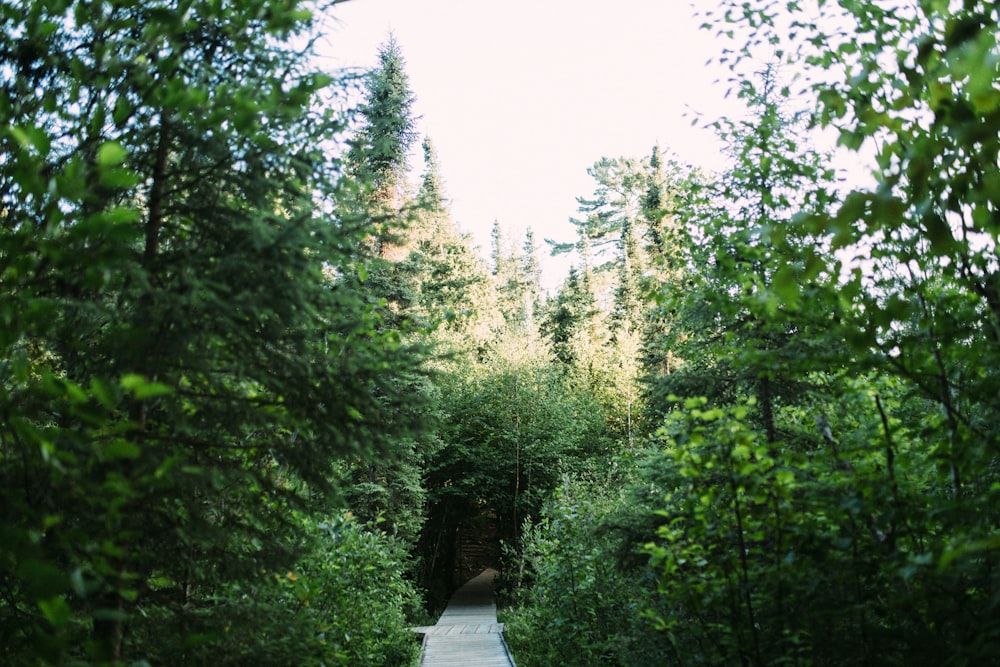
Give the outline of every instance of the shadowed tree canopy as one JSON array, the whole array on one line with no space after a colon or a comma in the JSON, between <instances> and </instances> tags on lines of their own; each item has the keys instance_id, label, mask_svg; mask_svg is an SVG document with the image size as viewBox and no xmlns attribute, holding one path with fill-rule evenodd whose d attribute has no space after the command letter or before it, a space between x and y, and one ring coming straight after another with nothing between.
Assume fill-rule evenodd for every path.
<instances>
[{"instance_id":1,"label":"shadowed tree canopy","mask_svg":"<svg viewBox=\"0 0 1000 667\"><path fill-rule=\"evenodd\" d=\"M345 192L340 165L324 147L345 127L340 117L320 107L320 94L338 89L336 80L312 68L308 54L291 45L309 41L315 17L303 3L242 0L151 7L137 2L80 3L3 1L0 6L5 27L0 36L0 118L0 304L0 589L0 663L92 661L101 664L182 659L197 644L201 656L237 651L224 630L243 601L241 586L274 591L269 571L286 571L299 558L309 517L334 510L338 459L394 457L393 442L421 431L423 416L403 377L421 373L421 355L379 325L378 315L348 277L364 270L363 227L350 216L331 218ZM398 155L377 164L399 168ZM267 628L269 613L254 621Z\"/></svg>"}]
</instances>

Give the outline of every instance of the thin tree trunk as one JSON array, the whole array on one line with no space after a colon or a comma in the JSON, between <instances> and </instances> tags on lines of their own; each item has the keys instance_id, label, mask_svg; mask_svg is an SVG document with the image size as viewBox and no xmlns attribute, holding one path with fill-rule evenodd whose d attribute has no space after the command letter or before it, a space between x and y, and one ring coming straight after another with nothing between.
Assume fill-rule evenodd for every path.
<instances>
[{"instance_id":1,"label":"thin tree trunk","mask_svg":"<svg viewBox=\"0 0 1000 667\"><path fill-rule=\"evenodd\" d=\"M754 664L758 665L762 664L754 607L750 590L748 557L746 544L744 538L744 529L741 505L739 499L739 491L735 478L731 473L730 478L730 484L733 495L734 511L737 524L737 532L740 561L742 573L742 600L747 613L747 618L751 633L754 655Z\"/></svg>"},{"instance_id":2,"label":"thin tree trunk","mask_svg":"<svg viewBox=\"0 0 1000 667\"><path fill-rule=\"evenodd\" d=\"M774 444L777 440L777 435L774 414L774 410L772 388L772 383L771 379L765 376L760 381L758 387L758 391L762 414L765 424L766 438L768 444Z\"/></svg>"},{"instance_id":3,"label":"thin tree trunk","mask_svg":"<svg viewBox=\"0 0 1000 667\"><path fill-rule=\"evenodd\" d=\"M166 173L170 138L170 123L168 114L165 110L160 113L161 118L151 185L149 193L148 216L146 228L144 255L147 269L158 254L160 235L164 217L164 204L167 181Z\"/></svg>"}]
</instances>

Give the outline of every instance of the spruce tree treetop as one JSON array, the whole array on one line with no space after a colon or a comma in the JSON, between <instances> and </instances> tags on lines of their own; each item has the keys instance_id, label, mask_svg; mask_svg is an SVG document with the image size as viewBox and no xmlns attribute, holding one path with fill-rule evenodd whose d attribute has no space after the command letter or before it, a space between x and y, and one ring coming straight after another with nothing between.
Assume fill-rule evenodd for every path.
<instances>
[{"instance_id":1,"label":"spruce tree treetop","mask_svg":"<svg viewBox=\"0 0 1000 667\"><path fill-rule=\"evenodd\" d=\"M429 137L425 137L422 143L424 162L424 169L419 196L420 204L434 211L440 211L445 205L444 193L444 186L437 153L433 143Z\"/></svg>"},{"instance_id":2,"label":"spruce tree treetop","mask_svg":"<svg viewBox=\"0 0 1000 667\"><path fill-rule=\"evenodd\" d=\"M356 175L371 186L376 200L391 200L404 180L408 169L408 155L416 136L412 106L415 100L405 69L405 60L394 36L390 34L386 42L379 49L379 64L368 76L365 83L366 97L360 109L361 126L351 145L349 160Z\"/></svg>"}]
</instances>

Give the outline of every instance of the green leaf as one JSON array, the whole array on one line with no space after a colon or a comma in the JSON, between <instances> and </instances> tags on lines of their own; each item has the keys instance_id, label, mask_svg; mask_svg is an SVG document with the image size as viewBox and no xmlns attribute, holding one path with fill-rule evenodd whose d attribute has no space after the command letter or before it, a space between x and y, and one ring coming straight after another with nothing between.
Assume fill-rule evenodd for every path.
<instances>
[{"instance_id":1,"label":"green leaf","mask_svg":"<svg viewBox=\"0 0 1000 667\"><path fill-rule=\"evenodd\" d=\"M73 589L77 596L83 598L87 596L88 592L88 587L81 568L76 568L70 575L70 581Z\"/></svg>"},{"instance_id":2,"label":"green leaf","mask_svg":"<svg viewBox=\"0 0 1000 667\"><path fill-rule=\"evenodd\" d=\"M32 149L41 157L47 156L51 147L51 139L46 131L34 127L10 127L8 131L17 143L19 143L23 149L31 150Z\"/></svg>"},{"instance_id":3,"label":"green leaf","mask_svg":"<svg viewBox=\"0 0 1000 667\"><path fill-rule=\"evenodd\" d=\"M787 306L797 305L800 297L800 288L796 268L791 264L787 264L779 268L773 277L772 289L776 296Z\"/></svg>"},{"instance_id":4,"label":"green leaf","mask_svg":"<svg viewBox=\"0 0 1000 667\"><path fill-rule=\"evenodd\" d=\"M105 456L108 460L125 459L133 459L138 457L140 453L140 448L134 443L127 440L119 439L111 442L105 447L104 452Z\"/></svg>"},{"instance_id":5,"label":"green leaf","mask_svg":"<svg viewBox=\"0 0 1000 667\"><path fill-rule=\"evenodd\" d=\"M863 131L857 131L843 130L840 134L837 144L845 147L853 151L859 150L863 144L867 136Z\"/></svg>"},{"instance_id":6,"label":"green leaf","mask_svg":"<svg viewBox=\"0 0 1000 667\"><path fill-rule=\"evenodd\" d=\"M117 142L110 141L102 144L97 151L97 164L103 168L113 167L122 164L125 160L127 156L126 150Z\"/></svg>"},{"instance_id":7,"label":"green leaf","mask_svg":"<svg viewBox=\"0 0 1000 667\"><path fill-rule=\"evenodd\" d=\"M971 555L975 555L984 552L1000 550L1000 534L969 542L952 549L945 551L940 558L938 565L938 571L942 571L948 568L954 561Z\"/></svg>"},{"instance_id":8,"label":"green leaf","mask_svg":"<svg viewBox=\"0 0 1000 667\"><path fill-rule=\"evenodd\" d=\"M955 245L955 240L951 229L946 221L940 216L933 213L924 216L923 220L925 227L926 235L931 244L931 249L939 256L946 256L951 254Z\"/></svg>"},{"instance_id":9,"label":"green leaf","mask_svg":"<svg viewBox=\"0 0 1000 667\"><path fill-rule=\"evenodd\" d=\"M90 384L91 393L106 409L112 409L115 405L117 401L114 388L104 381L97 378L92 378Z\"/></svg>"},{"instance_id":10,"label":"green leaf","mask_svg":"<svg viewBox=\"0 0 1000 667\"><path fill-rule=\"evenodd\" d=\"M47 562L31 558L20 563L17 568L17 574L38 597L52 597L60 594L66 590L69 582L62 570Z\"/></svg>"},{"instance_id":11,"label":"green leaf","mask_svg":"<svg viewBox=\"0 0 1000 667\"><path fill-rule=\"evenodd\" d=\"M68 623L72 617L72 612L62 595L48 599L38 601L38 605L43 615L54 628L60 628Z\"/></svg>"},{"instance_id":12,"label":"green leaf","mask_svg":"<svg viewBox=\"0 0 1000 667\"><path fill-rule=\"evenodd\" d=\"M693 410L700 407L705 405L708 402L706 397L693 397L685 399L684 404L684 408L687 410Z\"/></svg>"},{"instance_id":13,"label":"green leaf","mask_svg":"<svg viewBox=\"0 0 1000 667\"><path fill-rule=\"evenodd\" d=\"M327 87L336 81L335 77L321 73L312 75L311 82L314 89L319 89Z\"/></svg>"},{"instance_id":14,"label":"green leaf","mask_svg":"<svg viewBox=\"0 0 1000 667\"><path fill-rule=\"evenodd\" d=\"M113 119L116 125L120 127L131 117L134 112L134 109L127 96L121 94L116 101L113 113Z\"/></svg>"},{"instance_id":15,"label":"green leaf","mask_svg":"<svg viewBox=\"0 0 1000 667\"><path fill-rule=\"evenodd\" d=\"M122 377L121 385L125 390L130 391L137 400L143 400L157 396L172 393L172 388L161 383L147 381L143 376L136 374L128 374Z\"/></svg>"},{"instance_id":16,"label":"green leaf","mask_svg":"<svg viewBox=\"0 0 1000 667\"><path fill-rule=\"evenodd\" d=\"M140 180L139 176L129 169L123 168L112 168L101 172L100 178L102 185L113 188L126 189L133 187L138 184Z\"/></svg>"},{"instance_id":17,"label":"green leaf","mask_svg":"<svg viewBox=\"0 0 1000 667\"><path fill-rule=\"evenodd\" d=\"M71 381L67 380L62 380L61 385L65 392L67 397L74 403L81 404L88 401L89 397L82 387Z\"/></svg>"}]
</instances>

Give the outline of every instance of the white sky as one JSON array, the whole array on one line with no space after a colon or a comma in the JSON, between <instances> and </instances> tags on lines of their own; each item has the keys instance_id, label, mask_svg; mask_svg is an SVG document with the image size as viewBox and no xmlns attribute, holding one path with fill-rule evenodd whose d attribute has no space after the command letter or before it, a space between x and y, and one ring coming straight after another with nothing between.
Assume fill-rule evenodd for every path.
<instances>
[{"instance_id":1,"label":"white sky","mask_svg":"<svg viewBox=\"0 0 1000 667\"><path fill-rule=\"evenodd\" d=\"M574 240L574 231L568 220L577 213L576 197L592 195L594 183L585 170L601 157L647 156L655 143L687 162L712 169L721 165L713 133L691 126L695 112L713 120L734 105L725 99L725 71L704 64L722 48L709 32L701 29L688 0L510 0L487 2L479 0L352 0L336 7L326 50L334 67L374 67L378 49L392 31L401 49L416 101L419 133L434 141L452 213L460 229L471 233L485 255L494 219L520 241L527 226L533 229L536 239ZM550 288L560 283L567 266L549 259L543 246L544 282ZM714 5L708 0L697 0L700 7ZM420 158L411 165L421 171Z\"/></svg>"}]
</instances>

